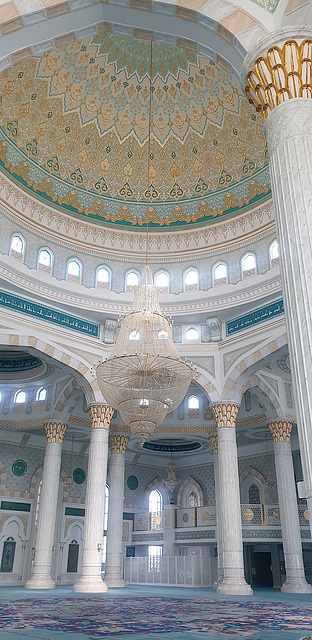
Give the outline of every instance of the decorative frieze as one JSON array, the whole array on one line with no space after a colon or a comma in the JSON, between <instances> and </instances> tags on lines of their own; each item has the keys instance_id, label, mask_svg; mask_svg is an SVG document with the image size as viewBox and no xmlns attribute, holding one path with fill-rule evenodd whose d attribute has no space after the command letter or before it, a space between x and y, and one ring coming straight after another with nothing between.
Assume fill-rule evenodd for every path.
<instances>
[{"instance_id":1,"label":"decorative frieze","mask_svg":"<svg viewBox=\"0 0 312 640\"><path fill-rule=\"evenodd\" d=\"M236 423L236 419L239 409L239 405L232 403L219 403L221 404L216 404L211 407L218 427L234 427L235 429Z\"/></svg>"},{"instance_id":2,"label":"decorative frieze","mask_svg":"<svg viewBox=\"0 0 312 640\"><path fill-rule=\"evenodd\" d=\"M44 425L45 429L47 443L62 443L64 438L67 426L65 423L57 422L49 422Z\"/></svg>"},{"instance_id":3,"label":"decorative frieze","mask_svg":"<svg viewBox=\"0 0 312 640\"><path fill-rule=\"evenodd\" d=\"M282 47L273 46L268 49L267 53L257 58L254 64L254 69L250 70L247 75L248 84L245 90L250 102L255 106L257 111L266 119L269 113L278 105L293 98L312 98L312 39L305 39L299 44L295 39L285 41Z\"/></svg>"},{"instance_id":4,"label":"decorative frieze","mask_svg":"<svg viewBox=\"0 0 312 640\"><path fill-rule=\"evenodd\" d=\"M92 405L89 407L89 411L91 418L91 428L102 428L109 429L110 423L114 410L107 405Z\"/></svg>"},{"instance_id":5,"label":"decorative frieze","mask_svg":"<svg viewBox=\"0 0 312 640\"><path fill-rule=\"evenodd\" d=\"M291 432L293 423L291 421L281 420L279 421L275 421L268 424L268 427L271 433L274 442L290 442Z\"/></svg>"},{"instance_id":6,"label":"decorative frieze","mask_svg":"<svg viewBox=\"0 0 312 640\"><path fill-rule=\"evenodd\" d=\"M111 453L112 454L125 454L129 438L127 435L118 434L114 434L109 436L109 445Z\"/></svg>"}]
</instances>

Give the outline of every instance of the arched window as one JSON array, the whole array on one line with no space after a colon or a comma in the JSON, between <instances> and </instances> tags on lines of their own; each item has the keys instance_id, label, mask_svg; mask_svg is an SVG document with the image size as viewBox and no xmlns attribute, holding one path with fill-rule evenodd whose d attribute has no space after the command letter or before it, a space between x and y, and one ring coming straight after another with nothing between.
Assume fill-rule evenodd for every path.
<instances>
[{"instance_id":1,"label":"arched window","mask_svg":"<svg viewBox=\"0 0 312 640\"><path fill-rule=\"evenodd\" d=\"M199 416L199 400L197 396L193 395L188 398L188 413L190 418L198 418Z\"/></svg>"},{"instance_id":2,"label":"arched window","mask_svg":"<svg viewBox=\"0 0 312 640\"><path fill-rule=\"evenodd\" d=\"M197 507L198 505L198 496L197 494L194 490L190 492L188 496L188 502L190 507Z\"/></svg>"},{"instance_id":3,"label":"arched window","mask_svg":"<svg viewBox=\"0 0 312 640\"><path fill-rule=\"evenodd\" d=\"M197 269L191 268L191 269L187 270L184 275L184 290L187 291L192 290L196 290L198 289L199 279L199 275Z\"/></svg>"},{"instance_id":4,"label":"arched window","mask_svg":"<svg viewBox=\"0 0 312 640\"><path fill-rule=\"evenodd\" d=\"M256 275L256 259L254 254L250 253L244 256L242 260L242 266L243 278L251 276Z\"/></svg>"},{"instance_id":5,"label":"arched window","mask_svg":"<svg viewBox=\"0 0 312 640\"><path fill-rule=\"evenodd\" d=\"M213 284L217 286L218 285L226 284L227 282L227 268L226 264L222 263L218 263L214 268L213 271Z\"/></svg>"},{"instance_id":6,"label":"arched window","mask_svg":"<svg viewBox=\"0 0 312 640\"><path fill-rule=\"evenodd\" d=\"M67 264L67 268L66 279L72 281L76 282L80 282L81 280L81 267L80 263L76 260L70 260Z\"/></svg>"},{"instance_id":7,"label":"arched window","mask_svg":"<svg viewBox=\"0 0 312 640\"><path fill-rule=\"evenodd\" d=\"M279 246L277 240L274 240L270 246L270 266L272 267L276 266L279 262Z\"/></svg>"},{"instance_id":8,"label":"arched window","mask_svg":"<svg viewBox=\"0 0 312 640\"><path fill-rule=\"evenodd\" d=\"M164 292L169 292L169 275L165 272L159 272L155 277L155 286L160 289Z\"/></svg>"},{"instance_id":9,"label":"arched window","mask_svg":"<svg viewBox=\"0 0 312 640\"><path fill-rule=\"evenodd\" d=\"M110 274L109 270L105 267L101 267L97 269L96 276L96 287L105 289L109 289L110 283Z\"/></svg>"},{"instance_id":10,"label":"arched window","mask_svg":"<svg viewBox=\"0 0 312 640\"><path fill-rule=\"evenodd\" d=\"M46 400L47 395L47 391L46 388L42 388L38 390L36 396L36 401L42 401Z\"/></svg>"},{"instance_id":11,"label":"arched window","mask_svg":"<svg viewBox=\"0 0 312 640\"><path fill-rule=\"evenodd\" d=\"M150 492L149 497L149 512L152 513L158 513L162 510L163 504L163 500L162 495L158 489L155 489Z\"/></svg>"},{"instance_id":12,"label":"arched window","mask_svg":"<svg viewBox=\"0 0 312 640\"><path fill-rule=\"evenodd\" d=\"M46 249L42 249L39 251L38 258L38 269L46 272L51 273L52 261L52 255L50 251Z\"/></svg>"},{"instance_id":13,"label":"arched window","mask_svg":"<svg viewBox=\"0 0 312 640\"><path fill-rule=\"evenodd\" d=\"M133 289L131 288L138 286L139 284L139 276L137 272L131 271L126 274L126 281L125 279L126 285L126 290L128 291Z\"/></svg>"},{"instance_id":14,"label":"arched window","mask_svg":"<svg viewBox=\"0 0 312 640\"><path fill-rule=\"evenodd\" d=\"M258 486L254 483L252 484L251 484L248 491L249 503L250 504L260 504L261 502L260 495L260 491Z\"/></svg>"},{"instance_id":15,"label":"arched window","mask_svg":"<svg viewBox=\"0 0 312 640\"><path fill-rule=\"evenodd\" d=\"M24 253L25 243L21 236L19 235L13 235L11 239L10 251L10 255L16 258L21 259L22 259Z\"/></svg>"},{"instance_id":16,"label":"arched window","mask_svg":"<svg viewBox=\"0 0 312 640\"><path fill-rule=\"evenodd\" d=\"M26 402L26 392L21 390L17 392L16 393L14 397L14 403L17 404L22 404Z\"/></svg>"},{"instance_id":17,"label":"arched window","mask_svg":"<svg viewBox=\"0 0 312 640\"><path fill-rule=\"evenodd\" d=\"M187 341L192 341L197 340L199 339L199 335L197 330L194 328L189 328L186 332L185 336Z\"/></svg>"}]
</instances>

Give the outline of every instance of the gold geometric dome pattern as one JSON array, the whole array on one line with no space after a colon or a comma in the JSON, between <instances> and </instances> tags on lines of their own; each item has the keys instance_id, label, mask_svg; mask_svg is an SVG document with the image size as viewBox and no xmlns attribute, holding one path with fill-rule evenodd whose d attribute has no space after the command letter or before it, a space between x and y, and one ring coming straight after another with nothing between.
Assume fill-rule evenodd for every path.
<instances>
[{"instance_id":1,"label":"gold geometric dome pattern","mask_svg":"<svg viewBox=\"0 0 312 640\"><path fill-rule=\"evenodd\" d=\"M99 222L132 225L151 223L156 226L215 221L217 216L232 215L267 195L270 187L265 141L262 132L262 121L242 95L238 86L227 70L190 50L154 42L152 68L150 60L150 43L115 34L107 34L74 42L61 49L23 60L0 74L1 113L0 146L0 159L3 170L8 171L25 189L35 192L36 196L75 215L86 216ZM148 135L150 92L150 69L152 94L151 143L149 152ZM150 169L147 176L148 152Z\"/></svg>"}]
</instances>

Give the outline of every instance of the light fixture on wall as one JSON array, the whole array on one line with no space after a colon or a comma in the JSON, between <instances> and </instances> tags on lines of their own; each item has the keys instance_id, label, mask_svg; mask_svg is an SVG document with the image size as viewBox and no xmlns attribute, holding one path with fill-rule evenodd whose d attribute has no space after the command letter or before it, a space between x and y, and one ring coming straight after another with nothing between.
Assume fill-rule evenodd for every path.
<instances>
[{"instance_id":1,"label":"light fixture on wall","mask_svg":"<svg viewBox=\"0 0 312 640\"><path fill-rule=\"evenodd\" d=\"M148 265L148 256L149 240L147 219L146 248L146 263L142 271L141 283L136 287L131 312L122 321L118 338L110 356L96 368L97 380L106 402L113 408L119 411L122 418L143 445L149 436L163 421L168 413L178 407L184 397L195 374L190 365L180 359L173 341L168 321L162 313L160 308L157 289L153 283L152 271ZM149 120L147 170L147 194L151 192L150 178L151 142L152 84L152 58L153 50L151 41Z\"/></svg>"}]
</instances>

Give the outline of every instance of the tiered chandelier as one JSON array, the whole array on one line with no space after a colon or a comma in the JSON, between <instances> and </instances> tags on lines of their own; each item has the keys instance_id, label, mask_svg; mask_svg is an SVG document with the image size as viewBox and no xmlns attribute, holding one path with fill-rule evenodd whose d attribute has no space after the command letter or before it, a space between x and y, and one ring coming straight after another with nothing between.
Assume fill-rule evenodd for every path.
<instances>
[{"instance_id":1,"label":"tiered chandelier","mask_svg":"<svg viewBox=\"0 0 312 640\"><path fill-rule=\"evenodd\" d=\"M192 368L180 359L172 338L169 322L161 312L156 288L153 284L152 272L148 264L148 222L147 224L146 249L146 265L143 270L141 282L135 291L133 304L130 314L123 319L116 344L107 360L97 367L96 374L100 388L107 403L113 408L119 411L122 418L136 436L142 446L157 426L161 424L169 412L178 407L185 395L194 375ZM147 177L149 185L151 149L152 78L152 43L151 41L150 64L149 134L148 139Z\"/></svg>"}]
</instances>

